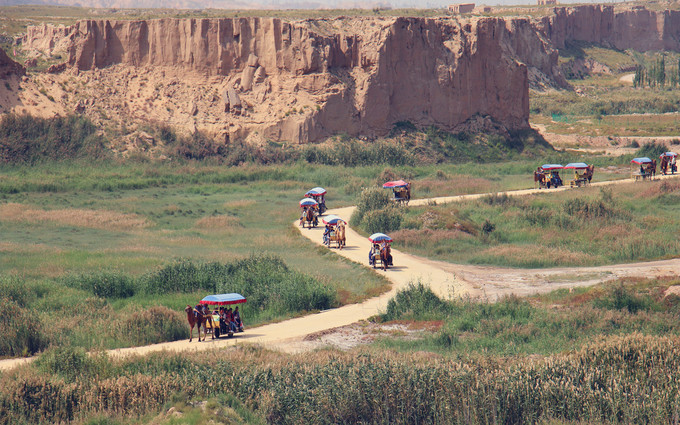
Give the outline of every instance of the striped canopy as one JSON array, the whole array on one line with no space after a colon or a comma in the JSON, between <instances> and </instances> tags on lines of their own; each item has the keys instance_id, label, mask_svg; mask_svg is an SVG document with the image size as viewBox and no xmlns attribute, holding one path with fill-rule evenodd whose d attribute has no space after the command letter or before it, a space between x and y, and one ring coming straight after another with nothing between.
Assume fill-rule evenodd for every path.
<instances>
[{"instance_id":1,"label":"striped canopy","mask_svg":"<svg viewBox=\"0 0 680 425\"><path fill-rule=\"evenodd\" d=\"M588 168L588 165L586 163L580 162L578 163L570 163L563 167L565 169L584 169Z\"/></svg>"},{"instance_id":2,"label":"striped canopy","mask_svg":"<svg viewBox=\"0 0 680 425\"><path fill-rule=\"evenodd\" d=\"M237 293L227 293L229 294L224 294L210 295L203 298L200 302L200 304L217 305L223 305L244 303L247 301L245 297Z\"/></svg>"},{"instance_id":3,"label":"striped canopy","mask_svg":"<svg viewBox=\"0 0 680 425\"><path fill-rule=\"evenodd\" d=\"M650 158L646 157L642 157L640 158L633 158L635 159L631 160L631 163L637 164L639 165L652 163L652 161Z\"/></svg>"},{"instance_id":4,"label":"striped canopy","mask_svg":"<svg viewBox=\"0 0 680 425\"><path fill-rule=\"evenodd\" d=\"M383 188L390 188L407 187L408 183L402 180L398 180L396 181L391 181L384 184L383 183Z\"/></svg>"},{"instance_id":5,"label":"striped canopy","mask_svg":"<svg viewBox=\"0 0 680 425\"><path fill-rule=\"evenodd\" d=\"M374 233L369 237L369 241L373 243L376 243L384 241L389 242L393 242L392 238L387 235L383 233Z\"/></svg>"},{"instance_id":6,"label":"striped canopy","mask_svg":"<svg viewBox=\"0 0 680 425\"><path fill-rule=\"evenodd\" d=\"M336 215L330 215L322 219L325 224L336 225L340 222L345 222L343 219Z\"/></svg>"},{"instance_id":7,"label":"striped canopy","mask_svg":"<svg viewBox=\"0 0 680 425\"><path fill-rule=\"evenodd\" d=\"M327 192L324 188L320 187L315 187L307 192L305 195L308 196L318 196L325 195Z\"/></svg>"},{"instance_id":8,"label":"striped canopy","mask_svg":"<svg viewBox=\"0 0 680 425\"><path fill-rule=\"evenodd\" d=\"M560 164L545 164L540 167L545 171L550 171L559 170L565 168Z\"/></svg>"},{"instance_id":9,"label":"striped canopy","mask_svg":"<svg viewBox=\"0 0 680 425\"><path fill-rule=\"evenodd\" d=\"M300 201L300 207L311 206L318 205L318 203L315 199L311 198L305 198Z\"/></svg>"}]
</instances>

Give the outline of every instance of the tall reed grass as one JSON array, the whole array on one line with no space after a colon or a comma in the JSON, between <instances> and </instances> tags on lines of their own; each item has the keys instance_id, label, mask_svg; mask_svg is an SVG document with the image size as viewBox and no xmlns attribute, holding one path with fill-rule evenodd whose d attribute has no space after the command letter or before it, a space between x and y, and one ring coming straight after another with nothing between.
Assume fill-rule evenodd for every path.
<instances>
[{"instance_id":1,"label":"tall reed grass","mask_svg":"<svg viewBox=\"0 0 680 425\"><path fill-rule=\"evenodd\" d=\"M539 358L506 359L484 356L455 359L370 350L348 354L320 352L297 356L277 355L253 349L185 355L161 353L144 358L121 361L104 360L95 366L80 354L61 353L58 357L78 372L69 377L50 359L15 374L5 374L0 377L0 424L66 422L100 414L133 416L155 411L181 392L187 398L207 398L230 393L274 424L314 423L319 424L357 423L431 424L524 424L550 421L612 423L673 423L680 411L680 381L676 372L680 366L680 340L676 337L651 337L634 334L629 336L615 336L589 344L574 352Z\"/></svg>"}]
</instances>

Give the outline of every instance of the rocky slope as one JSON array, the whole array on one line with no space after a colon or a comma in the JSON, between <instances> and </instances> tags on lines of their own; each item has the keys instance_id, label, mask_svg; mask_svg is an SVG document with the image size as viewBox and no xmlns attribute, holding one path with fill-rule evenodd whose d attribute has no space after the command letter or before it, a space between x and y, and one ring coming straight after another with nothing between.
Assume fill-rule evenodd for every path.
<instances>
[{"instance_id":1,"label":"rocky slope","mask_svg":"<svg viewBox=\"0 0 680 425\"><path fill-rule=\"evenodd\" d=\"M19 76L24 75L26 71L25 68L13 60L6 54L4 50L0 49L0 79L5 79L11 76Z\"/></svg>"},{"instance_id":2,"label":"rocky slope","mask_svg":"<svg viewBox=\"0 0 680 425\"><path fill-rule=\"evenodd\" d=\"M108 112L135 117L153 117L159 120L221 134L226 138L258 136L271 140L304 143L339 133L372 137L386 134L397 121L409 121L422 126L433 125L453 131L467 125L476 116L510 129L528 128L528 71L553 82L561 77L556 69L557 54L526 19L473 18L465 21L451 18L348 18L286 22L273 18L240 18L236 19L166 19L143 21L84 20L71 27L31 27L24 39L23 48L64 53L68 58L66 75L88 79L88 87L105 81L107 99L96 99ZM80 99L78 109L87 112L89 99ZM165 114L161 108L172 109L172 114Z\"/></svg>"}]
</instances>

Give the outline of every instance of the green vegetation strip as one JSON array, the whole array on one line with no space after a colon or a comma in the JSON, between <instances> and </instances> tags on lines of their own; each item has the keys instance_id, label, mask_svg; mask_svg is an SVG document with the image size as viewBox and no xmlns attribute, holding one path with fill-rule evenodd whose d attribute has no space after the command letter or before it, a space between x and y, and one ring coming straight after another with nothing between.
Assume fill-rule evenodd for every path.
<instances>
[{"instance_id":1,"label":"green vegetation strip","mask_svg":"<svg viewBox=\"0 0 680 425\"><path fill-rule=\"evenodd\" d=\"M0 334L5 335L0 342L0 357L32 354L51 346L75 346L90 349L143 345L188 338L188 327L183 309L187 305L194 305L207 294L238 292L246 295L248 302L240 307L243 318L250 325L287 317L307 311L322 310L336 305L336 291L311 277L289 269L281 259L270 256L248 258L228 264L213 263L197 264L184 260L139 277L134 277L120 273L96 272L83 275L70 275L60 279L26 282L18 278L0 278L0 291L3 295L0 305Z\"/></svg>"}]
</instances>

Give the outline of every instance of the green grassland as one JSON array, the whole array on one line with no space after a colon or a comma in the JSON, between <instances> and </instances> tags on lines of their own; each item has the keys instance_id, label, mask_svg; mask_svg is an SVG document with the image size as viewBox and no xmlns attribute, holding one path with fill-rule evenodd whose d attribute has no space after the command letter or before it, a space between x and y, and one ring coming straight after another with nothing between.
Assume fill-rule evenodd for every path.
<instances>
[{"instance_id":1,"label":"green grassland","mask_svg":"<svg viewBox=\"0 0 680 425\"><path fill-rule=\"evenodd\" d=\"M623 281L571 292L559 291L525 300L509 298L494 304L440 299L419 284L398 293L381 319L440 324L438 330L407 338L383 338L369 347L347 352L324 350L292 356L252 347L197 353L156 353L141 357L112 359L102 352L89 356L81 349L55 348L46 352L36 362L0 376L0 412L5 424L72 422L81 424L182 423L298 423L396 423L488 424L497 423L671 423L680 408L680 383L676 371L680 367L677 296L662 296L668 287L679 283L676 277L659 279Z\"/></svg>"},{"instance_id":2,"label":"green grassland","mask_svg":"<svg viewBox=\"0 0 680 425\"><path fill-rule=\"evenodd\" d=\"M357 302L386 290L386 280L307 241L290 225L299 215L298 201L307 189L319 185L328 188L328 207L352 205L363 187L378 187L385 181L402 177L414 181L414 196L425 197L496 191L529 187L531 171L540 163L565 159L564 153L549 152L547 157L495 163L348 167L311 164L301 161L277 165L244 164L235 168L194 161L124 161L100 159L68 161L41 160L32 165L3 165L0 169L0 282L10 293L20 287L26 290L20 301L11 296L4 314L25 316L34 310L35 327L1 350L4 357L28 354L55 344L89 348L112 348L182 338L186 336L181 309L216 290L227 292L242 288L232 275L213 276L213 281L234 280L233 286L205 286L199 275L190 286L161 292L148 290L150 281L175 272L184 264L200 269L210 264L233 265L246 258L260 259L255 270L264 274L270 257L285 264L282 280L312 281L300 293L287 311L274 301L243 307L247 325L283 319L305 311ZM146 326L140 336L120 331L140 323ZM154 333L153 323L165 317L172 326ZM614 164L621 160L605 157L597 159L603 164ZM88 327L72 327L71 320L87 321ZM607 178L619 178L617 167ZM246 296L251 298L259 289L254 287ZM141 313L156 307L162 310ZM8 321L7 332L14 327Z\"/></svg>"},{"instance_id":3,"label":"green grassland","mask_svg":"<svg viewBox=\"0 0 680 425\"><path fill-rule=\"evenodd\" d=\"M669 74L678 72L677 66L680 55L673 52L653 52L641 53L633 51L622 51L590 43L580 42L572 42L560 51L559 62L574 90L531 91L531 122L544 125L549 132L561 134L573 134L595 136L641 136L648 137L675 136L680 133L677 117L680 106L677 87L672 87ZM667 81L664 87L648 88L634 88L631 83L619 80L622 76L632 73L635 66L649 67L660 59L661 55L665 57ZM606 66L611 70L611 74L572 75L570 63L582 59L589 59Z\"/></svg>"},{"instance_id":4,"label":"green grassland","mask_svg":"<svg viewBox=\"0 0 680 425\"><path fill-rule=\"evenodd\" d=\"M482 303L463 299L441 300L421 284L415 284L394 296L380 320L406 323L431 322L437 325L434 330L406 337L383 337L375 343L377 347L402 351L429 351L444 355L467 356L482 353L506 357L510 356L551 355L578 350L592 342L611 337L635 334L649 336L680 336L680 327L676 324L680 310L680 298L675 295L665 295L667 288L680 284L680 280L674 276L654 279L637 278L621 280L586 288L562 289L543 295L521 298L511 296L494 303Z\"/></svg>"},{"instance_id":5,"label":"green grassland","mask_svg":"<svg viewBox=\"0 0 680 425\"><path fill-rule=\"evenodd\" d=\"M619 184L610 188L582 188L556 193L547 190L543 193L526 197L488 196L478 200L437 206L411 207L405 211L399 230L391 233L395 241L395 247L427 257L451 262L534 268L539 267L588 266L670 258L680 256L680 200L678 196L680 182L672 181Z\"/></svg>"}]
</instances>

